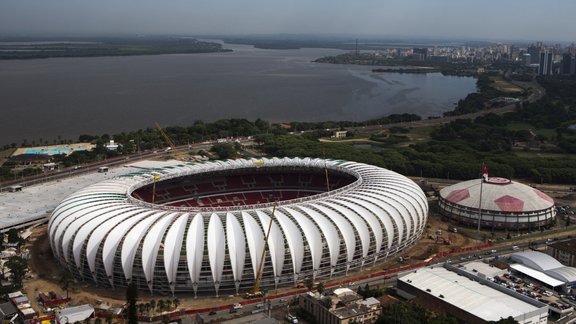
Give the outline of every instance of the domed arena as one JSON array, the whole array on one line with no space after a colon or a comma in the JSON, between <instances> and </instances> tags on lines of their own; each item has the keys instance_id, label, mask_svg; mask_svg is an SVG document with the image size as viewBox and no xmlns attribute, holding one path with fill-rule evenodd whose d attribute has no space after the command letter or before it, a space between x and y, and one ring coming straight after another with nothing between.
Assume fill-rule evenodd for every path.
<instances>
[{"instance_id":1,"label":"domed arena","mask_svg":"<svg viewBox=\"0 0 576 324\"><path fill-rule=\"evenodd\" d=\"M281 286L293 286L307 278L326 280L360 270L399 252L415 243L421 236L427 221L428 205L424 193L413 181L392 171L362 163L306 158L261 158L189 163L128 174L84 188L63 200L52 213L48 229L51 245L55 258L78 278L94 282L101 287L125 287L133 281L139 289L165 293L191 292L206 296L238 293L252 289L256 277L261 270L260 288L271 289Z\"/></svg>"},{"instance_id":2,"label":"domed arena","mask_svg":"<svg viewBox=\"0 0 576 324\"><path fill-rule=\"evenodd\" d=\"M556 214L553 199L538 189L503 178L493 177L486 179L475 179L458 183L454 185L444 188L440 191L439 206L441 214L461 223L473 226L478 226L478 220L481 215L481 227L496 229L531 230L535 230L541 227L550 225Z\"/></svg>"}]
</instances>

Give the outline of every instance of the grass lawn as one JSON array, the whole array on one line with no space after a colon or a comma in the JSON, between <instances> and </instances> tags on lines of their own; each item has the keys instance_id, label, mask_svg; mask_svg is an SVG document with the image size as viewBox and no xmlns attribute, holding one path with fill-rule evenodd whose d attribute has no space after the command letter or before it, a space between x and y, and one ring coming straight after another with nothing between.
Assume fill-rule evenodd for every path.
<instances>
[{"instance_id":1,"label":"grass lawn","mask_svg":"<svg viewBox=\"0 0 576 324\"><path fill-rule=\"evenodd\" d=\"M508 124L507 128L511 130L517 131L518 130L530 130L534 132L535 134L543 136L550 138L556 135L556 130L554 129L539 129L532 125L527 123L517 122L512 122Z\"/></svg>"},{"instance_id":2,"label":"grass lawn","mask_svg":"<svg viewBox=\"0 0 576 324\"><path fill-rule=\"evenodd\" d=\"M524 88L521 87L503 79L502 77L498 76L499 77L495 77L491 78L494 82L490 85L497 90L504 92L511 93L519 93L524 91Z\"/></svg>"}]
</instances>

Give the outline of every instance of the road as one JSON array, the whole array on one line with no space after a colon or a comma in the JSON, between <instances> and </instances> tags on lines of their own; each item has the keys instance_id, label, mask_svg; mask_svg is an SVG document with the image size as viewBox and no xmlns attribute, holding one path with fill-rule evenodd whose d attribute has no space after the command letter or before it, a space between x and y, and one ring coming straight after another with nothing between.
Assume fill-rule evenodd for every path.
<instances>
[{"instance_id":1,"label":"road","mask_svg":"<svg viewBox=\"0 0 576 324\"><path fill-rule=\"evenodd\" d=\"M7 190L8 186L15 185L29 186L35 184L47 182L91 172L95 172L102 166L112 167L147 159L166 156L180 152L186 152L201 150L209 150L212 145L217 142L205 142L175 147L169 150L165 149L151 150L127 155L123 155L117 158L99 161L77 167L71 167L37 175L35 175L24 178L7 181L0 183L0 192ZM246 140L241 143L249 144L251 141Z\"/></svg>"}]
</instances>

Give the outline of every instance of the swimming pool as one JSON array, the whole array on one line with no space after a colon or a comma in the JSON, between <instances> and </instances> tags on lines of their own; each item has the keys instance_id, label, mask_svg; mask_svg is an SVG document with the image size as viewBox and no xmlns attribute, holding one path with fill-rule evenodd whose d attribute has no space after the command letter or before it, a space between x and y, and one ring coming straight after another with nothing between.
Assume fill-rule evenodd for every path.
<instances>
[{"instance_id":1,"label":"swimming pool","mask_svg":"<svg viewBox=\"0 0 576 324\"><path fill-rule=\"evenodd\" d=\"M47 147L45 148L30 148L25 150L23 154L41 154L54 155L63 154L68 155L72 153L74 151L85 151L86 149L82 147Z\"/></svg>"}]
</instances>

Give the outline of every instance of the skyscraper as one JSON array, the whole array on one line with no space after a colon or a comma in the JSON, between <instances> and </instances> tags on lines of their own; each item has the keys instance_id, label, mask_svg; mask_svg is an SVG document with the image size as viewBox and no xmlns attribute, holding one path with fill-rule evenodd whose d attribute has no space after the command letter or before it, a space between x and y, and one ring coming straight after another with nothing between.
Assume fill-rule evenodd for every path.
<instances>
[{"instance_id":1,"label":"skyscraper","mask_svg":"<svg viewBox=\"0 0 576 324\"><path fill-rule=\"evenodd\" d=\"M574 64L574 58L570 53L566 53L562 55L561 74L566 75L570 75L574 74L574 68L573 70Z\"/></svg>"},{"instance_id":2,"label":"skyscraper","mask_svg":"<svg viewBox=\"0 0 576 324\"><path fill-rule=\"evenodd\" d=\"M538 72L539 75L543 75L547 76L548 75L552 75L552 65L553 67L552 60L553 54L547 51L544 51L540 53L539 67Z\"/></svg>"}]
</instances>

